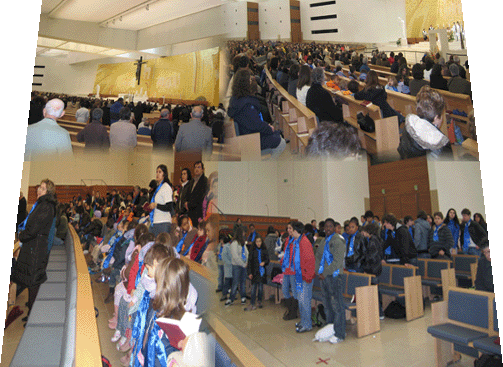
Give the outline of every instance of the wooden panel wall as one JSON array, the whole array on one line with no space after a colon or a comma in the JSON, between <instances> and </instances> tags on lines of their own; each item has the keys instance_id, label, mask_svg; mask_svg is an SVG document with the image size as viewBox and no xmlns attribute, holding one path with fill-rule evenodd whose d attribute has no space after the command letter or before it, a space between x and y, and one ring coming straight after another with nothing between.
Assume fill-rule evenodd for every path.
<instances>
[{"instance_id":1,"label":"wooden panel wall","mask_svg":"<svg viewBox=\"0 0 503 367\"><path fill-rule=\"evenodd\" d=\"M418 210L424 210L428 213L431 213L432 208L429 184L428 170L426 157L417 158L370 166L369 167L369 172L370 209L382 218L382 215L386 213L392 213L398 218L402 218L406 215L410 215L416 217Z\"/></svg>"},{"instance_id":2,"label":"wooden panel wall","mask_svg":"<svg viewBox=\"0 0 503 367\"><path fill-rule=\"evenodd\" d=\"M291 31L291 42L298 43L302 42L301 22L300 11L300 1L296 0L290 0L290 9Z\"/></svg>"},{"instance_id":3,"label":"wooden panel wall","mask_svg":"<svg viewBox=\"0 0 503 367\"><path fill-rule=\"evenodd\" d=\"M106 197L106 193L114 189L121 192L128 193L133 191L133 186L129 185L120 186L118 185L113 186L111 185L107 186L101 185L90 186L78 185L56 185L56 193L58 201L64 203L70 202L74 196L82 195L84 198L87 193L92 193L92 191L99 191L102 197ZM32 205L36 202L37 196L37 186L29 186L29 190L27 200L27 204Z\"/></svg>"},{"instance_id":4,"label":"wooden panel wall","mask_svg":"<svg viewBox=\"0 0 503 367\"><path fill-rule=\"evenodd\" d=\"M248 40L260 40L259 22L258 3L247 2L247 11L248 33L247 31L248 36Z\"/></svg>"},{"instance_id":5,"label":"wooden panel wall","mask_svg":"<svg viewBox=\"0 0 503 367\"><path fill-rule=\"evenodd\" d=\"M291 220L296 220L289 217L275 217L261 216L239 215L219 215L219 224L221 229L226 227L232 230L234 225L238 218L240 218L243 226L246 226L247 230L250 224L254 224L257 232L263 237L265 237L267 232L268 227L271 225L282 232L284 231L287 225Z\"/></svg>"}]
</instances>

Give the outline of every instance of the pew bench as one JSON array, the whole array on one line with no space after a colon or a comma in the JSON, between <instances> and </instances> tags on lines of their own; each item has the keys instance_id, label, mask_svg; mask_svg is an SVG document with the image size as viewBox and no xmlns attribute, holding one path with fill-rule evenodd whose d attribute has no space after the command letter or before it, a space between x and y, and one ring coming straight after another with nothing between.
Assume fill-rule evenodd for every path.
<instances>
[{"instance_id":1,"label":"pew bench","mask_svg":"<svg viewBox=\"0 0 503 367\"><path fill-rule=\"evenodd\" d=\"M410 321L418 318L424 316L424 310L422 290L421 277L416 275L417 267L391 264L383 264L381 273L379 277L379 290L383 296L383 309L387 308L384 301L385 296L389 298L401 299L405 298L406 320Z\"/></svg>"},{"instance_id":2,"label":"pew bench","mask_svg":"<svg viewBox=\"0 0 503 367\"><path fill-rule=\"evenodd\" d=\"M432 299L430 290L436 288L441 288L445 292L446 288L442 278L442 270L447 269L451 269L453 265L452 260L443 259L417 258L418 268L418 275L420 275L422 280L423 290L423 295L431 300Z\"/></svg>"},{"instance_id":3,"label":"pew bench","mask_svg":"<svg viewBox=\"0 0 503 367\"><path fill-rule=\"evenodd\" d=\"M277 283L272 282L272 277L271 277L273 269L279 269L281 274L281 263L278 259L278 261L271 260L266 269L267 280L267 284L264 284L264 300L269 299L274 296L275 304L280 304L283 297L282 289L282 285Z\"/></svg>"},{"instance_id":4,"label":"pew bench","mask_svg":"<svg viewBox=\"0 0 503 367\"><path fill-rule=\"evenodd\" d=\"M474 276L472 275L471 264L478 262L479 257L475 255L456 254L452 255L455 272L456 279L461 283L465 283L470 282L473 284L474 280Z\"/></svg>"},{"instance_id":5,"label":"pew bench","mask_svg":"<svg viewBox=\"0 0 503 367\"><path fill-rule=\"evenodd\" d=\"M445 366L459 359L459 353L467 354L475 358L479 356L478 352L501 355L501 347L494 344L494 340L498 335L498 329L495 298L494 293L473 290L455 287L448 290L444 301L432 304L432 324L427 330L435 339L435 348L436 366Z\"/></svg>"}]
</instances>

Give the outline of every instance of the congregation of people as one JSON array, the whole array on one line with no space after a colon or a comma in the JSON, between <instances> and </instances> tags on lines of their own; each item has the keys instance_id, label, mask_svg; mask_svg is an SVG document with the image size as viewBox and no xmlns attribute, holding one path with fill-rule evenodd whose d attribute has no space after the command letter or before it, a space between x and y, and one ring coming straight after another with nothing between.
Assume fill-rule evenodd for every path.
<instances>
[{"instance_id":1,"label":"congregation of people","mask_svg":"<svg viewBox=\"0 0 503 367\"><path fill-rule=\"evenodd\" d=\"M316 220L305 224L298 221L290 222L283 232L270 225L265 235L259 234L252 223L247 230L238 218L233 229L221 228L217 247L219 271L217 292L222 292L221 300L229 307L240 299L241 305L246 305L243 311L251 311L265 306L264 285L271 282L278 282L282 284L283 303L286 309L283 320L301 319L294 327L299 334L313 329L314 321L311 306L314 278L319 277L325 315L325 325L331 324L330 343L340 343L346 338L346 321L342 279L343 271L372 274L372 284L379 284L378 278L382 271L382 264L398 264L408 266L418 266L417 258L452 259L453 254L464 254L475 255L479 257L475 285L476 290L494 292L487 226L481 213L472 214L468 208L463 209L459 219L455 209L451 208L446 213L436 212L431 215L420 209L415 220L410 214L399 220L392 214L385 214L381 219L369 210L358 220L357 216L340 223L329 217L317 225ZM267 275L266 268L271 261L281 264L281 272ZM385 318L381 293L379 291L379 314L381 320ZM246 292L246 279L251 280L251 295Z\"/></svg>"},{"instance_id":2,"label":"congregation of people","mask_svg":"<svg viewBox=\"0 0 503 367\"><path fill-rule=\"evenodd\" d=\"M386 53L373 50L371 59L343 45L323 44L300 44L280 42L244 41L229 41L227 47L231 59L232 75L227 93L230 114L241 135L260 132L262 152L270 152L278 156L284 149L283 131L275 131L273 120L268 109L268 103L276 103L267 99L268 84L266 80L266 70L292 96L316 114L319 126L311 133L306 151L307 156L334 156L344 158L358 157L361 147L357 129L344 120L342 106L345 102L330 90L353 96L357 100L368 101L379 107L383 118L397 116L402 134L398 151L402 159L430 154L434 157L447 156L452 157L451 144L459 144L462 139L459 131L456 139L450 138L440 131L445 111L445 99L436 89L471 95L470 82L466 80L466 70L460 63L459 56L451 56L447 62L439 55L425 54L421 63L416 64L410 69L402 53ZM387 90L413 95L417 98L417 112L404 116L395 110L388 101ZM389 77L387 85L380 85L378 74L370 65L389 67L396 76ZM476 141L473 111L467 111L470 117L470 136ZM329 81L326 76L326 72L333 73ZM349 73L343 70L344 65L349 67ZM365 83L362 90L359 83Z\"/></svg>"},{"instance_id":3,"label":"congregation of people","mask_svg":"<svg viewBox=\"0 0 503 367\"><path fill-rule=\"evenodd\" d=\"M70 134L64 127L57 124L58 120L64 120L64 115L74 114L76 122L87 124L78 133L76 137L77 141L85 144L85 149L102 151L117 150L132 150L138 145L138 136L146 136L151 138L153 148L161 151L196 152L212 153L214 136L219 144L224 142L224 120L226 113L222 105L209 108L203 105L160 105L150 102L127 103L121 98L110 100L62 96L46 93L39 94L33 91L29 117L25 161L44 155L55 155L59 156L72 153ZM159 118L155 121L143 115L159 111Z\"/></svg>"},{"instance_id":4,"label":"congregation of people","mask_svg":"<svg viewBox=\"0 0 503 367\"><path fill-rule=\"evenodd\" d=\"M214 338L200 331L190 335L177 345L171 345L167 336L159 331L159 327L154 321L159 318L171 318L183 322L185 312L197 314L196 303L198 296L196 289L190 282L189 266L179 258L184 257L209 268L216 268L217 223L214 214L218 198L218 177L216 171L205 177L203 162L197 161L192 169L183 168L179 185L173 186L169 179L167 167L163 164L157 167L154 180L149 183L149 188L134 187L133 192L120 192L112 190L102 197L99 191L93 191L75 197L68 203L56 204L55 185L49 180L43 180L38 189L38 198L27 218L22 218L26 210L24 196L20 196L19 239L23 243L19 257L13 264L12 280L18 284L17 295L28 287L29 296L27 321L40 286L47 278L45 271L51 247L64 244L65 238L69 234L68 223L74 227L79 238L89 267L90 274L97 274L95 281L109 285L105 303L114 302L114 316L109 321L109 327L115 331L111 341L125 354L120 362L124 366L145 364L160 366L169 363L193 361L205 366L214 354ZM191 345L189 355L182 353L187 345Z\"/></svg>"}]
</instances>

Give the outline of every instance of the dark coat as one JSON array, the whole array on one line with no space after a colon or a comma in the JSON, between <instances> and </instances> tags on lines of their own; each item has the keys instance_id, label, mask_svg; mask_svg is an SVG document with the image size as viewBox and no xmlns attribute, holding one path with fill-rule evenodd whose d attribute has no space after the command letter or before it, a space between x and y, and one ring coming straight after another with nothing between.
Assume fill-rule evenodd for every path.
<instances>
[{"instance_id":1,"label":"dark coat","mask_svg":"<svg viewBox=\"0 0 503 367\"><path fill-rule=\"evenodd\" d=\"M99 121L93 121L84 127L77 135L77 141L85 143L85 148L87 149L91 148L108 149L110 146L110 141L108 132L106 127Z\"/></svg>"},{"instance_id":2,"label":"dark coat","mask_svg":"<svg viewBox=\"0 0 503 367\"><path fill-rule=\"evenodd\" d=\"M488 238L487 232L483 229L481 225L473 220L472 219L468 228L469 234L474 243L479 247L481 243ZM460 231L460 242L461 248L463 248L464 240L464 232L466 224L467 223L463 223L461 226Z\"/></svg>"},{"instance_id":3,"label":"dark coat","mask_svg":"<svg viewBox=\"0 0 503 367\"><path fill-rule=\"evenodd\" d=\"M391 246L393 251L400 260L400 264L409 263L410 259L417 257L417 251L412 238L406 226L401 226L395 230L395 238L389 233L384 246L382 247L385 249L389 246Z\"/></svg>"},{"instance_id":4,"label":"dark coat","mask_svg":"<svg viewBox=\"0 0 503 367\"><path fill-rule=\"evenodd\" d=\"M439 257L439 251L443 250L445 254L444 257L450 258L450 249L454 246L454 242L452 234L446 224L442 224L438 231L438 241L433 241L434 228L430 228L428 239L428 250L433 259Z\"/></svg>"},{"instance_id":5,"label":"dark coat","mask_svg":"<svg viewBox=\"0 0 503 367\"><path fill-rule=\"evenodd\" d=\"M172 150L173 143L175 139L175 136L172 124L168 119L162 118L156 122L153 127L151 131L151 138L153 142L153 147L164 147Z\"/></svg>"},{"instance_id":6,"label":"dark coat","mask_svg":"<svg viewBox=\"0 0 503 367\"><path fill-rule=\"evenodd\" d=\"M264 272L264 276L260 276L258 257L259 251L261 252L261 260L265 263L264 266L266 268L270 261L269 258L268 251L266 247L263 242L260 249L255 245L253 245L248 257L247 274L252 276L252 283L259 283L261 282L265 284L267 283L267 272Z\"/></svg>"},{"instance_id":7,"label":"dark coat","mask_svg":"<svg viewBox=\"0 0 503 367\"><path fill-rule=\"evenodd\" d=\"M23 198L19 199L18 210L16 226L16 231L17 233L17 228L19 225L19 224L23 222L27 215L27 202L25 197L21 197Z\"/></svg>"},{"instance_id":8,"label":"dark coat","mask_svg":"<svg viewBox=\"0 0 503 367\"><path fill-rule=\"evenodd\" d=\"M37 206L29 216L24 230L19 235L19 240L23 243L16 264L13 269L12 274L12 280L19 285L30 287L42 284L47 280L46 269L49 255L48 250L48 237L56 212L56 201L52 195L47 194L40 197L37 201Z\"/></svg>"},{"instance_id":9,"label":"dark coat","mask_svg":"<svg viewBox=\"0 0 503 367\"><path fill-rule=\"evenodd\" d=\"M356 100L366 100L371 102L379 107L381 111L383 117L385 118L393 116L397 116L397 112L391 107L387 101L387 94L384 88L377 87L367 90L363 90L358 92L353 95Z\"/></svg>"},{"instance_id":10,"label":"dark coat","mask_svg":"<svg viewBox=\"0 0 503 367\"><path fill-rule=\"evenodd\" d=\"M239 135L246 135L258 132L260 133L261 150L277 148L281 141L281 137L279 131L273 131L270 125L266 123L260 115L261 109L259 100L254 96L247 96L239 98L231 97L229 104L228 115L237 123L239 131Z\"/></svg>"},{"instance_id":11,"label":"dark coat","mask_svg":"<svg viewBox=\"0 0 503 367\"><path fill-rule=\"evenodd\" d=\"M430 87L433 88L443 90L448 90L447 81L442 75L438 76L432 75L430 75Z\"/></svg>"},{"instance_id":12,"label":"dark coat","mask_svg":"<svg viewBox=\"0 0 503 367\"><path fill-rule=\"evenodd\" d=\"M360 267L365 258L366 250L367 245L365 237L359 231L355 236L353 244L353 255L348 257L346 256L345 261L346 265L355 264ZM346 254L349 252L349 246L350 242L349 241L350 236L346 241Z\"/></svg>"},{"instance_id":13,"label":"dark coat","mask_svg":"<svg viewBox=\"0 0 503 367\"><path fill-rule=\"evenodd\" d=\"M202 206L204 198L207 192L208 188L208 181L207 177L203 174L199 179L195 187L192 189L194 183L194 179L190 180L188 184L189 188L187 192L188 214L189 217L192 221L193 227L197 226L199 218L202 218L203 212Z\"/></svg>"},{"instance_id":14,"label":"dark coat","mask_svg":"<svg viewBox=\"0 0 503 367\"><path fill-rule=\"evenodd\" d=\"M478 261L477 272L475 282L475 289L478 290L490 292L494 292L494 287L492 269L491 262L487 260L485 256L482 256Z\"/></svg>"},{"instance_id":15,"label":"dark coat","mask_svg":"<svg viewBox=\"0 0 503 367\"><path fill-rule=\"evenodd\" d=\"M321 123L323 121L342 122L343 121L342 106L335 103L330 93L319 84L313 83L309 89L306 95L306 105L311 111L315 113Z\"/></svg>"},{"instance_id":16,"label":"dark coat","mask_svg":"<svg viewBox=\"0 0 503 367\"><path fill-rule=\"evenodd\" d=\"M367 240L366 251L363 261L361 263L362 268L365 273L372 274L378 276L381 274L382 270L382 262L381 264L383 250L382 245L383 242L380 237L373 235Z\"/></svg>"}]
</instances>

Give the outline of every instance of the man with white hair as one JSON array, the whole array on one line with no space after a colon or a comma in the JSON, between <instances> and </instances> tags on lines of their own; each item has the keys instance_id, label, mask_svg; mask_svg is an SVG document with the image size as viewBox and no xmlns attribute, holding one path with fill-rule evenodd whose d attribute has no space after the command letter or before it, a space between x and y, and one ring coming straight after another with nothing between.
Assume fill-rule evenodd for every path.
<instances>
[{"instance_id":1,"label":"man with white hair","mask_svg":"<svg viewBox=\"0 0 503 367\"><path fill-rule=\"evenodd\" d=\"M172 146L175 139L175 136L172 124L169 118L169 109L162 109L160 113L160 118L154 125L151 131L151 138L153 142L153 147L156 148L172 149Z\"/></svg>"},{"instance_id":2,"label":"man with white hair","mask_svg":"<svg viewBox=\"0 0 503 367\"><path fill-rule=\"evenodd\" d=\"M175 143L175 148L177 152L187 151L194 152L202 152L210 154L212 153L213 144L212 131L210 127L204 125L201 119L203 116L203 110L202 106L196 106L192 108L191 119L188 123L183 124L179 129Z\"/></svg>"},{"instance_id":3,"label":"man with white hair","mask_svg":"<svg viewBox=\"0 0 503 367\"><path fill-rule=\"evenodd\" d=\"M28 126L27 130L24 161L27 161L50 157L59 159L65 156L71 157L73 153L69 131L57 124L57 120L64 116L64 103L59 99L53 99L48 101L43 110L44 119L34 124Z\"/></svg>"}]
</instances>

